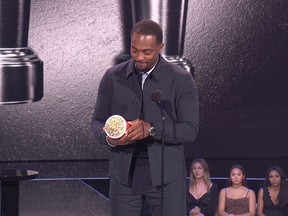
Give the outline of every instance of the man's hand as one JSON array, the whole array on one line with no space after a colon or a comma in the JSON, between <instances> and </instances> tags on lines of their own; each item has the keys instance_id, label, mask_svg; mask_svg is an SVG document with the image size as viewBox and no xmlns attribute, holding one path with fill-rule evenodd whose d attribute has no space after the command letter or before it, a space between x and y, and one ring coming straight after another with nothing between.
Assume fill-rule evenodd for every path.
<instances>
[{"instance_id":1,"label":"man's hand","mask_svg":"<svg viewBox=\"0 0 288 216\"><path fill-rule=\"evenodd\" d=\"M130 126L122 137L117 139L113 139L109 137L107 137L108 142L111 144L116 146L120 145L128 145L134 143L135 141L144 139L149 136L149 130L151 126L151 124L142 120L138 119L135 120L126 122L130 125Z\"/></svg>"},{"instance_id":2,"label":"man's hand","mask_svg":"<svg viewBox=\"0 0 288 216\"><path fill-rule=\"evenodd\" d=\"M137 119L133 121L130 121L127 123L131 125L131 127L126 131L128 135L128 139L134 142L138 140L140 140L144 139L149 136L149 130L151 126L151 124L142 120L138 119Z\"/></svg>"}]
</instances>

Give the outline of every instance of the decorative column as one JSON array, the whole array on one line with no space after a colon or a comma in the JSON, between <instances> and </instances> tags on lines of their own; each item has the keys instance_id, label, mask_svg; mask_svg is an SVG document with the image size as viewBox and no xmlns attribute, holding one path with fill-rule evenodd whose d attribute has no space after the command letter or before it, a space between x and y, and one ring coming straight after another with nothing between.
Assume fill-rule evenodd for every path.
<instances>
[{"instance_id":1,"label":"decorative column","mask_svg":"<svg viewBox=\"0 0 288 216\"><path fill-rule=\"evenodd\" d=\"M114 64L118 64L125 61L130 59L131 58L130 51L130 38L131 40L130 34L133 27L132 12L131 0L119 0L120 8L120 12L122 20L122 25L121 25L123 36L122 34L122 38L123 52L118 55L114 58Z\"/></svg>"}]
</instances>

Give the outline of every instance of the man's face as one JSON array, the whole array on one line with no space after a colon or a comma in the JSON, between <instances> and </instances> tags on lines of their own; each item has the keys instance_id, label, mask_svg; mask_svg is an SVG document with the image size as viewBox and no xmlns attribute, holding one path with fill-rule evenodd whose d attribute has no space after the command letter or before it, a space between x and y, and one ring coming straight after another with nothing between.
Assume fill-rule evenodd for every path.
<instances>
[{"instance_id":1,"label":"man's face","mask_svg":"<svg viewBox=\"0 0 288 216\"><path fill-rule=\"evenodd\" d=\"M134 32L132 35L131 42L131 49L130 47L131 56L135 61L137 69L140 71L144 71L145 72L149 70L157 63L159 54L163 46L163 43L159 44L156 40L156 36L150 35L144 35L138 34Z\"/></svg>"}]
</instances>

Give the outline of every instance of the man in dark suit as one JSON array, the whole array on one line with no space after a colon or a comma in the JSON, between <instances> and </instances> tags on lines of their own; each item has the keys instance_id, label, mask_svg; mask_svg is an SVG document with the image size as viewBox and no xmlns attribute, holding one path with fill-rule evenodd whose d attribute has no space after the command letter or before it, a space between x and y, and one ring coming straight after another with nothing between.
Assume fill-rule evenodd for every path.
<instances>
[{"instance_id":1,"label":"man in dark suit","mask_svg":"<svg viewBox=\"0 0 288 216\"><path fill-rule=\"evenodd\" d=\"M152 216L160 216L162 205L161 199L163 195L163 208L165 216L185 216L186 198L185 194L186 184L186 168L183 150L183 143L191 142L196 139L199 127L199 106L197 89L191 74L177 65L168 62L159 54L164 45L162 41L163 35L161 27L152 20L142 20L135 25L131 32L131 55L132 59L117 65L107 70L100 83L95 110L93 116L92 128L99 142L111 146L109 169L111 216L136 216L140 214L143 198L148 202ZM106 135L103 129L106 120L113 114L120 115L126 119L131 126L126 132L124 136L118 139L112 139ZM164 142L164 174L161 177L161 151ZM155 94L157 89L159 104L151 99L151 95ZM162 112L165 119L165 132L162 126ZM161 194L162 185L163 187L163 194Z\"/></svg>"}]
</instances>

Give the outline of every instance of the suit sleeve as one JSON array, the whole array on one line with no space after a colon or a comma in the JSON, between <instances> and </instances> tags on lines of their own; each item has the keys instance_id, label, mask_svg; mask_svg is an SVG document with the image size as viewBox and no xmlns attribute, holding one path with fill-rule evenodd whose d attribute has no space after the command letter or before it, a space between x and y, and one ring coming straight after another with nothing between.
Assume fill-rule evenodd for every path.
<instances>
[{"instance_id":1,"label":"suit sleeve","mask_svg":"<svg viewBox=\"0 0 288 216\"><path fill-rule=\"evenodd\" d=\"M99 86L97 99L92 119L92 129L94 133L100 144L107 144L106 141L106 135L103 129L106 120L111 114L111 108L110 110L111 104L111 97L109 97L109 84L108 73L106 72L102 78Z\"/></svg>"},{"instance_id":2,"label":"suit sleeve","mask_svg":"<svg viewBox=\"0 0 288 216\"><path fill-rule=\"evenodd\" d=\"M196 138L198 134L199 126L199 104L198 93L193 77L187 73L175 90L176 92L176 96L175 101L173 105L175 110L176 116L175 122L171 123L165 123L165 142L168 143L175 144L193 142ZM161 123L155 122L156 127L160 129L156 134L155 139L161 139Z\"/></svg>"}]
</instances>

